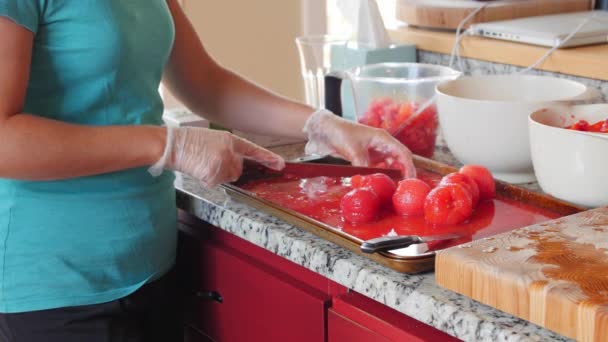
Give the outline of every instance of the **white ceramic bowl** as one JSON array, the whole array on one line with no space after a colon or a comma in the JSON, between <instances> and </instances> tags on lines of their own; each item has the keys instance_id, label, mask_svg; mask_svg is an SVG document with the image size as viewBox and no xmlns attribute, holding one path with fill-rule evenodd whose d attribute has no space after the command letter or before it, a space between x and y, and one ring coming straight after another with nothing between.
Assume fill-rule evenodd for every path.
<instances>
[{"instance_id":1,"label":"white ceramic bowl","mask_svg":"<svg viewBox=\"0 0 608 342\"><path fill-rule=\"evenodd\" d=\"M551 77L524 75L490 75L467 77L441 83L437 87L437 104L441 130L448 146L457 159L464 164L479 164L488 168L497 179L513 183L527 183L535 180L530 152L527 122L529 114L541 108L549 107L556 103L587 99L590 95L587 86L574 81Z\"/></svg>"},{"instance_id":2,"label":"white ceramic bowl","mask_svg":"<svg viewBox=\"0 0 608 342\"><path fill-rule=\"evenodd\" d=\"M596 207L608 205L608 134L593 134L564 129L562 127L572 124L581 118L592 123L608 118L608 104L572 106L567 112L561 109L545 109L537 111L530 115L529 120L530 146L535 173L541 187L546 193L563 200L586 207Z\"/></svg>"}]
</instances>

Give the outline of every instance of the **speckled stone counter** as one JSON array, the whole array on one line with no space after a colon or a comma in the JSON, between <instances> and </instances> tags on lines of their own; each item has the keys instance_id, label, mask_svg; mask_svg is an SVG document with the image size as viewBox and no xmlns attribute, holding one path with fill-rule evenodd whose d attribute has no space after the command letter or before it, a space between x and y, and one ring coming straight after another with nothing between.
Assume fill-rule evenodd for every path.
<instances>
[{"instance_id":1,"label":"speckled stone counter","mask_svg":"<svg viewBox=\"0 0 608 342\"><path fill-rule=\"evenodd\" d=\"M176 181L178 192L178 206L203 220L287 259L418 320L465 341L568 341L568 339L526 321L519 319L450 291L440 288L435 282L433 273L418 275L408 275L399 273L382 266L273 217L260 212L251 207L232 199L221 189L209 190L201 188L197 182L188 177L179 175ZM297 157L302 154L302 146L295 145L278 149L279 153L289 159ZM439 150L434 158L449 162L454 162L446 152Z\"/></svg>"}]
</instances>

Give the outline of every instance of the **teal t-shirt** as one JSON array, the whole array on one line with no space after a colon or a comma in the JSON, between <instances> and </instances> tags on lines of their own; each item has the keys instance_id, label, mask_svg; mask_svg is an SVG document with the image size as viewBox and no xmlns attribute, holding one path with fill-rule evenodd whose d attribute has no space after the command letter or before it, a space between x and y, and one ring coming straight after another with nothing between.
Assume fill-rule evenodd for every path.
<instances>
[{"instance_id":1,"label":"teal t-shirt","mask_svg":"<svg viewBox=\"0 0 608 342\"><path fill-rule=\"evenodd\" d=\"M130 294L147 282L158 277L171 268L175 260L176 238L176 215L173 176L169 171L157 178L150 176L143 167L119 172L59 181L27 181L0 179L0 312L11 313L108 302ZM7 18L35 33L31 71L24 111L39 116L82 125L160 125L163 106L158 91L161 76L172 47L174 35L173 21L165 0L0 0L0 16Z\"/></svg>"}]
</instances>

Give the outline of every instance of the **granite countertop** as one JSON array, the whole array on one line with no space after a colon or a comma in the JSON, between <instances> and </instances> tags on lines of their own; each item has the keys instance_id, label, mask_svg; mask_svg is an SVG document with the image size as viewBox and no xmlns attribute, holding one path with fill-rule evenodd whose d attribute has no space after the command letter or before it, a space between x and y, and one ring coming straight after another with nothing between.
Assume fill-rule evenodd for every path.
<instances>
[{"instance_id":1,"label":"granite countertop","mask_svg":"<svg viewBox=\"0 0 608 342\"><path fill-rule=\"evenodd\" d=\"M280 220L230 198L222 189L204 189L195 180L179 174L175 184L178 191L178 206L201 219L330 279L338 283L444 332L465 341L569 341L569 339L533 324L439 287L435 282L433 273L409 275L396 272ZM302 145L294 145L273 149L288 159L296 158L302 154ZM445 149L438 149L434 158L454 165L458 164ZM538 190L535 184L528 184L528 188Z\"/></svg>"}]
</instances>

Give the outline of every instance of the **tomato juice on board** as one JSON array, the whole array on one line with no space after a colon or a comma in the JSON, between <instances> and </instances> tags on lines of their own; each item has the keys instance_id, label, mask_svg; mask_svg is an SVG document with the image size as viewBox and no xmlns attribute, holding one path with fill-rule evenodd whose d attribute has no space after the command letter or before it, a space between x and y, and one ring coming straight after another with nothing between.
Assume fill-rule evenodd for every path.
<instances>
[{"instance_id":1,"label":"tomato juice on board","mask_svg":"<svg viewBox=\"0 0 608 342\"><path fill-rule=\"evenodd\" d=\"M469 220L464 223L456 225L432 225L426 222L424 216L409 217L396 214L390 203L383 205L377 220L369 223L351 224L343 219L340 207L341 198L352 189L349 178L330 177L300 178L290 175L286 175L276 178L252 181L239 186L261 198L324 223L362 240L366 240L391 234L402 235L417 235L422 236L457 232L463 237L452 241L447 245L435 245L436 249L448 247L452 245L490 236L517 228L531 225L559 217L560 215L534 206L499 196L492 200L480 201ZM441 180L442 176L418 168L418 177L434 189Z\"/></svg>"}]
</instances>

